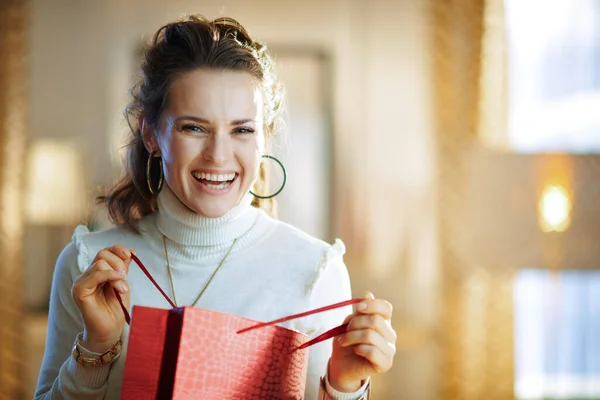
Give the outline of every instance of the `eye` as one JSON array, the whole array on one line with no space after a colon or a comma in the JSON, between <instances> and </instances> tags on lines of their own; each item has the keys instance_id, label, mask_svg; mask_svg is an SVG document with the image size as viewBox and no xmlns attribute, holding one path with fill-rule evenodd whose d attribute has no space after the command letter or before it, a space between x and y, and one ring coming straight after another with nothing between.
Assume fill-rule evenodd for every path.
<instances>
[{"instance_id":1,"label":"eye","mask_svg":"<svg viewBox=\"0 0 600 400\"><path fill-rule=\"evenodd\" d=\"M194 125L188 124L190 125L185 125L181 127L181 131L187 132L198 133L205 133L207 132L206 128L203 127L198 125Z\"/></svg>"},{"instance_id":2,"label":"eye","mask_svg":"<svg viewBox=\"0 0 600 400\"><path fill-rule=\"evenodd\" d=\"M245 135L250 134L252 134L256 131L252 128L248 127L238 127L234 129L234 133Z\"/></svg>"}]
</instances>

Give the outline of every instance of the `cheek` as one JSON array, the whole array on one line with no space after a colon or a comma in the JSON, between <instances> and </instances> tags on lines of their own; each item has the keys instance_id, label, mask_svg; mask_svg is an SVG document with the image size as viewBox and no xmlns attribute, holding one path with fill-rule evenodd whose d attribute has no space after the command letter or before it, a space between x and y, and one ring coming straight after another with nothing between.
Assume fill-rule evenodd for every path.
<instances>
[{"instance_id":1,"label":"cheek","mask_svg":"<svg viewBox=\"0 0 600 400\"><path fill-rule=\"evenodd\" d=\"M247 151L243 158L243 167L245 171L249 178L253 179L257 176L260 166L262 153L259 148L255 146Z\"/></svg>"},{"instance_id":2,"label":"cheek","mask_svg":"<svg viewBox=\"0 0 600 400\"><path fill-rule=\"evenodd\" d=\"M165 175L169 176L170 178L179 180L182 175L186 172L189 165L194 158L194 149L188 144L187 146L184 140L172 140L162 146L162 154L165 171Z\"/></svg>"},{"instance_id":3,"label":"cheek","mask_svg":"<svg viewBox=\"0 0 600 400\"><path fill-rule=\"evenodd\" d=\"M164 153L163 158L168 159L171 164L180 164L189 158L192 151L190 144L186 143L186 139L171 136L164 141L162 148Z\"/></svg>"},{"instance_id":4,"label":"cheek","mask_svg":"<svg viewBox=\"0 0 600 400\"><path fill-rule=\"evenodd\" d=\"M256 135L256 138L253 142L244 147L243 151L244 169L251 174L252 177L256 177L258 173L259 169L265 149L264 134Z\"/></svg>"}]
</instances>

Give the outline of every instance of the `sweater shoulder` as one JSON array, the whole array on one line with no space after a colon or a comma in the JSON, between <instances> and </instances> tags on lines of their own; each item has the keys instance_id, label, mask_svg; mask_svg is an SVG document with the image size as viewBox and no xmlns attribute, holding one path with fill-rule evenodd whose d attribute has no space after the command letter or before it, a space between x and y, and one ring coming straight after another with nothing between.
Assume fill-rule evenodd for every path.
<instances>
[{"instance_id":1,"label":"sweater shoulder","mask_svg":"<svg viewBox=\"0 0 600 400\"><path fill-rule=\"evenodd\" d=\"M152 214L142 218L138 222L138 228L141 230L142 234L135 231L125 225L120 225L97 231L90 231L86 225L80 225L75 228L72 238L72 242L75 246L77 250L77 263L80 270L82 271L89 266L96 255L100 250L120 244L130 249L134 249L143 243L142 235L156 216Z\"/></svg>"},{"instance_id":2,"label":"sweater shoulder","mask_svg":"<svg viewBox=\"0 0 600 400\"><path fill-rule=\"evenodd\" d=\"M333 266L345 268L343 258L346 251L344 243L341 239L337 239L331 244L285 222L266 217L271 219L274 226L264 244L268 247L269 254L281 262L291 274L305 282L305 290L310 292L325 271Z\"/></svg>"},{"instance_id":3,"label":"sweater shoulder","mask_svg":"<svg viewBox=\"0 0 600 400\"><path fill-rule=\"evenodd\" d=\"M345 254L345 247L343 243L340 239L335 239L334 243L331 244L304 231L286 222L271 217L261 211L262 217L268 219L272 226L268 240L272 246L274 244L281 246L289 253L300 253L307 257L317 257L321 255L325 252L335 250L341 255Z\"/></svg>"}]
</instances>

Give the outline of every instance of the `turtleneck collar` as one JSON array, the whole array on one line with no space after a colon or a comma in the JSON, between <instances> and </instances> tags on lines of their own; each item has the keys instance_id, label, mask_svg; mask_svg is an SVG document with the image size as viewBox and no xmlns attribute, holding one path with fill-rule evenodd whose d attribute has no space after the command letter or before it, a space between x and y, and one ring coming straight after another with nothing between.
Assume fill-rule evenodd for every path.
<instances>
[{"instance_id":1,"label":"turtleneck collar","mask_svg":"<svg viewBox=\"0 0 600 400\"><path fill-rule=\"evenodd\" d=\"M160 232L173 242L187 246L218 246L228 243L248 232L256 220L258 211L255 207L251 206L252 194L246 195L239 204L222 217L214 218L209 218L201 216L187 208L165 184L158 197L157 227Z\"/></svg>"}]
</instances>

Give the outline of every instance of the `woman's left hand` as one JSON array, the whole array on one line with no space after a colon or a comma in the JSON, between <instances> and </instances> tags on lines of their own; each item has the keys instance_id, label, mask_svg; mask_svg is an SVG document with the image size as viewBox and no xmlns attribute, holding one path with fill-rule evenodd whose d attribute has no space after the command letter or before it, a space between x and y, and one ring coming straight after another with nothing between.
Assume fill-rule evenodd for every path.
<instances>
[{"instance_id":1,"label":"woman's left hand","mask_svg":"<svg viewBox=\"0 0 600 400\"><path fill-rule=\"evenodd\" d=\"M328 371L329 384L335 389L341 392L354 392L360 388L364 380L373 375L385 372L391 368L395 351L396 334L391 325L392 305L387 301L374 298L373 294L367 293L364 301L356 305L356 311L345 319L344 323L349 323L346 333L339 336L333 340L333 349Z\"/></svg>"}]
</instances>

